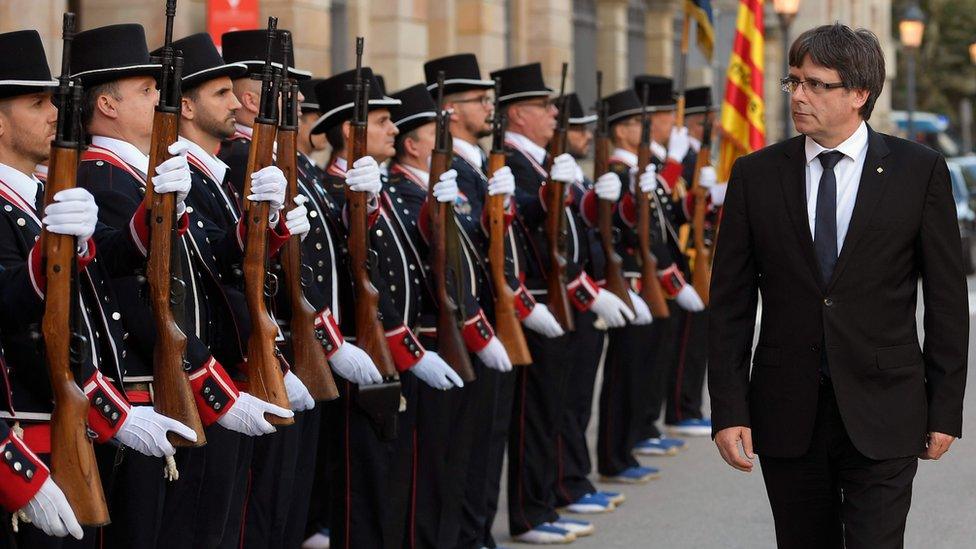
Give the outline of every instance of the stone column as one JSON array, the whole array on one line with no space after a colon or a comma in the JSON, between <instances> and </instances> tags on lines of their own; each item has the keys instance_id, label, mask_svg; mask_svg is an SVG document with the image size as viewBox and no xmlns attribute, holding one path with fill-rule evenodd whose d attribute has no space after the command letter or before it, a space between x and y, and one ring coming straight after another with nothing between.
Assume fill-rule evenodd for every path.
<instances>
[{"instance_id":1,"label":"stone column","mask_svg":"<svg viewBox=\"0 0 976 549\"><path fill-rule=\"evenodd\" d=\"M371 0L371 13L367 44L370 54L370 64L374 71L384 76L388 93L421 81L423 77L422 65L427 58L427 2L423 0Z\"/></svg>"},{"instance_id":2,"label":"stone column","mask_svg":"<svg viewBox=\"0 0 976 549\"><path fill-rule=\"evenodd\" d=\"M456 52L471 52L477 56L483 77L487 78L489 72L504 67L506 63L506 19L505 0L456 0L455 22L456 28Z\"/></svg>"},{"instance_id":3,"label":"stone column","mask_svg":"<svg viewBox=\"0 0 976 549\"><path fill-rule=\"evenodd\" d=\"M628 87L628 76L627 72L628 40L628 0L602 0L597 3L597 68L603 72L603 95Z\"/></svg>"},{"instance_id":4,"label":"stone column","mask_svg":"<svg viewBox=\"0 0 976 549\"><path fill-rule=\"evenodd\" d=\"M427 29L428 33L427 49L430 58L436 58L458 52L457 0L436 0L428 3Z\"/></svg>"},{"instance_id":5,"label":"stone column","mask_svg":"<svg viewBox=\"0 0 976 549\"><path fill-rule=\"evenodd\" d=\"M513 5L527 4L524 14L520 9L515 23L525 31L520 30L520 36L525 42L526 51L518 51L517 63L541 62L545 80L548 86L555 89L559 86L562 63L567 62L571 68L573 64L572 33L572 0L513 0ZM569 79L571 89L572 79Z\"/></svg>"},{"instance_id":6,"label":"stone column","mask_svg":"<svg viewBox=\"0 0 976 549\"><path fill-rule=\"evenodd\" d=\"M648 73L667 76L673 76L673 67L675 55L675 40L681 37L675 37L674 26L674 19L681 16L683 3L677 0L656 0L649 3L645 16L646 40L646 69Z\"/></svg>"},{"instance_id":7,"label":"stone column","mask_svg":"<svg viewBox=\"0 0 976 549\"><path fill-rule=\"evenodd\" d=\"M331 68L330 56L331 52L331 19L330 14L331 0L261 0L261 24L266 24L267 17L272 16L278 17L278 27L291 31L295 48L296 68L310 71L317 76L328 76Z\"/></svg>"}]
</instances>

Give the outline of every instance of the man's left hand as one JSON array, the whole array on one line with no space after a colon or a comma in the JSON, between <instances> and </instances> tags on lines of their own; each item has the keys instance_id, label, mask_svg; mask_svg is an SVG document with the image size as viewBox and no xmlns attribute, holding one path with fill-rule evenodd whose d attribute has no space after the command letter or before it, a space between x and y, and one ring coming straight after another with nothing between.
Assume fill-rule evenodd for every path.
<instances>
[{"instance_id":1,"label":"man's left hand","mask_svg":"<svg viewBox=\"0 0 976 549\"><path fill-rule=\"evenodd\" d=\"M918 457L924 460L938 460L946 453L956 437L942 433L936 432L928 432L927 449Z\"/></svg>"}]
</instances>

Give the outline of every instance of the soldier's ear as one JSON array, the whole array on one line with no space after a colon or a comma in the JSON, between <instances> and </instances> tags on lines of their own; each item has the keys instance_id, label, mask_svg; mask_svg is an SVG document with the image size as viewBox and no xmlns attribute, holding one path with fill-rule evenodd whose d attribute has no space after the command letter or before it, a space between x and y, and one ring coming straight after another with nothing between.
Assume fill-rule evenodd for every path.
<instances>
[{"instance_id":1,"label":"soldier's ear","mask_svg":"<svg viewBox=\"0 0 976 549\"><path fill-rule=\"evenodd\" d=\"M182 118L189 120L193 120L195 116L195 112L194 107L192 101L185 96L181 97L181 114Z\"/></svg>"},{"instance_id":2,"label":"soldier's ear","mask_svg":"<svg viewBox=\"0 0 976 549\"><path fill-rule=\"evenodd\" d=\"M96 99L96 110L106 117L112 119L116 119L118 115L115 98L111 95L107 93L102 93Z\"/></svg>"},{"instance_id":3,"label":"soldier's ear","mask_svg":"<svg viewBox=\"0 0 976 549\"><path fill-rule=\"evenodd\" d=\"M351 124L348 120L341 123L341 131L344 143L348 143L350 136L350 132Z\"/></svg>"}]
</instances>

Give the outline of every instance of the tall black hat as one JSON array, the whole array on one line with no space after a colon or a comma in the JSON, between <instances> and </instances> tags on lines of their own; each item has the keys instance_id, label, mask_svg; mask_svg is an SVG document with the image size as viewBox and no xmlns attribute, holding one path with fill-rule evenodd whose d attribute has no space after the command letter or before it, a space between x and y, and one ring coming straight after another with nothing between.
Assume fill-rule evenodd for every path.
<instances>
[{"instance_id":1,"label":"tall black hat","mask_svg":"<svg viewBox=\"0 0 976 549\"><path fill-rule=\"evenodd\" d=\"M643 110L641 102L636 92L632 89L626 89L610 95L604 98L607 109L607 123L610 124L621 121L628 117L641 114Z\"/></svg>"},{"instance_id":2,"label":"tall black hat","mask_svg":"<svg viewBox=\"0 0 976 549\"><path fill-rule=\"evenodd\" d=\"M354 89L356 70L352 69L327 78L315 86L315 95L319 104L319 110L322 114L316 122L312 129L313 134L323 133L335 126L351 118L354 104ZM389 107L400 104L399 100L386 96L381 93L379 85L369 67L361 67L363 82L369 82L369 95L368 106L373 107Z\"/></svg>"},{"instance_id":3,"label":"tall black hat","mask_svg":"<svg viewBox=\"0 0 976 549\"><path fill-rule=\"evenodd\" d=\"M541 64L536 63L497 70L489 74L492 79L501 77L500 94L498 100L500 104L507 104L536 97L548 97L553 94L553 90L547 87L544 81Z\"/></svg>"},{"instance_id":4,"label":"tall black hat","mask_svg":"<svg viewBox=\"0 0 976 549\"><path fill-rule=\"evenodd\" d=\"M386 86L385 79L381 74L374 73L373 76L378 86L377 88L380 93L385 96L387 95L387 90Z\"/></svg>"},{"instance_id":5,"label":"tall black hat","mask_svg":"<svg viewBox=\"0 0 976 549\"><path fill-rule=\"evenodd\" d=\"M470 53L463 53L430 60L424 64L424 72L428 90L434 95L437 91L437 80L438 72L443 71L445 78L444 83L444 95L471 90L493 89L494 85L493 80L486 80L481 77L481 73L476 56Z\"/></svg>"},{"instance_id":6,"label":"tall black hat","mask_svg":"<svg viewBox=\"0 0 976 549\"><path fill-rule=\"evenodd\" d=\"M172 42L172 48L180 53L183 59L181 90L187 91L215 78L226 76L232 79L241 77L247 74L249 67L240 63L225 63L208 33L197 33ZM162 56L162 47L150 53L155 57Z\"/></svg>"},{"instance_id":7,"label":"tall black hat","mask_svg":"<svg viewBox=\"0 0 976 549\"><path fill-rule=\"evenodd\" d=\"M265 63L267 52L267 44L268 38L267 29L257 29L255 30L241 30L224 33L221 38L223 59L228 63L241 63L247 66L252 74L260 74ZM311 78L312 72L296 69L293 50L286 61L289 76L298 80ZM276 43L272 48L272 64L281 69L283 55L281 37L283 29L278 29Z\"/></svg>"},{"instance_id":8,"label":"tall black hat","mask_svg":"<svg viewBox=\"0 0 976 549\"><path fill-rule=\"evenodd\" d=\"M643 88L648 85L648 110L652 112L674 110L676 106L673 89L673 83L672 79L666 77L653 75L641 75L634 78L634 89L638 98L643 98Z\"/></svg>"},{"instance_id":9,"label":"tall black hat","mask_svg":"<svg viewBox=\"0 0 976 549\"><path fill-rule=\"evenodd\" d=\"M566 104L568 105L569 113L568 121L570 125L583 125L595 122L597 119L597 115L593 114L587 115L584 110L580 100L576 93L570 93L565 96Z\"/></svg>"},{"instance_id":10,"label":"tall black hat","mask_svg":"<svg viewBox=\"0 0 976 549\"><path fill-rule=\"evenodd\" d=\"M42 42L37 30L24 30L0 34L0 99L38 92L50 88L58 83L51 75Z\"/></svg>"},{"instance_id":11,"label":"tall black hat","mask_svg":"<svg viewBox=\"0 0 976 549\"><path fill-rule=\"evenodd\" d=\"M390 109L391 119L397 127L401 135L436 119L438 108L426 86L421 83L404 89L392 95L394 99L400 100L401 104Z\"/></svg>"},{"instance_id":12,"label":"tall black hat","mask_svg":"<svg viewBox=\"0 0 976 549\"><path fill-rule=\"evenodd\" d=\"M710 87L702 87L690 88L685 91L685 114L691 114L704 113L714 110L711 97L712 91Z\"/></svg>"},{"instance_id":13,"label":"tall black hat","mask_svg":"<svg viewBox=\"0 0 976 549\"><path fill-rule=\"evenodd\" d=\"M320 112L318 100L316 95L315 88L318 84L325 80L321 78L312 78L310 79L302 80L298 82L300 92L304 96L304 100L300 104L303 114L315 112Z\"/></svg>"},{"instance_id":14,"label":"tall black hat","mask_svg":"<svg viewBox=\"0 0 976 549\"><path fill-rule=\"evenodd\" d=\"M90 86L134 76L159 76L162 66L150 58L143 27L138 24L120 24L101 27L81 32L76 35L71 50L71 67L73 78L80 78L84 86Z\"/></svg>"}]
</instances>

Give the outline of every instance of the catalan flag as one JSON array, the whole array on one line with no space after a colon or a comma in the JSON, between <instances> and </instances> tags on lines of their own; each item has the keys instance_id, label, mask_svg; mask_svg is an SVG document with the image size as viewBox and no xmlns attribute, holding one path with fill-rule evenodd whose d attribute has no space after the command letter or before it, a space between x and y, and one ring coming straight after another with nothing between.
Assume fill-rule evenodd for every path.
<instances>
[{"instance_id":1,"label":"catalan flag","mask_svg":"<svg viewBox=\"0 0 976 549\"><path fill-rule=\"evenodd\" d=\"M696 38L698 46L706 59L711 60L712 56L714 41L714 30L712 20L712 10L710 0L686 0L685 5L685 13L696 20L697 24Z\"/></svg>"},{"instance_id":2,"label":"catalan flag","mask_svg":"<svg viewBox=\"0 0 976 549\"><path fill-rule=\"evenodd\" d=\"M726 88L721 110L722 141L719 160L719 180L727 180L733 163L738 157L760 149L765 145L765 133L763 87L764 45L763 0L740 0L737 21L737 28L727 74Z\"/></svg>"}]
</instances>

